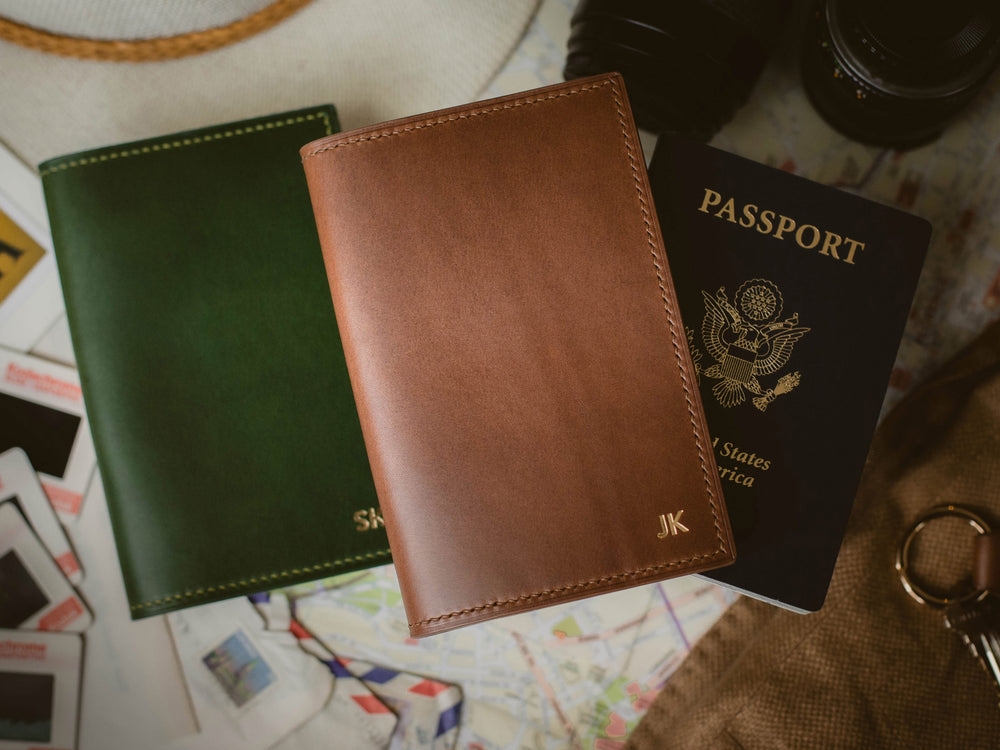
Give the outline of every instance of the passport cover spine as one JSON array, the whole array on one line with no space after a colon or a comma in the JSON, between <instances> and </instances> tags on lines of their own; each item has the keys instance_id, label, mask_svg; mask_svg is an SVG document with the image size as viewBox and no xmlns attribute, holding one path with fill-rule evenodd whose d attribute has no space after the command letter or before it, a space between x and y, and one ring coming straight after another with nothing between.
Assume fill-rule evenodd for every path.
<instances>
[{"instance_id":1,"label":"passport cover spine","mask_svg":"<svg viewBox=\"0 0 1000 750\"><path fill-rule=\"evenodd\" d=\"M78 153L45 162L40 167L71 334L132 617L136 618L391 561L325 280L322 258L297 153L301 144L338 129L334 107L321 106Z\"/></svg>"}]
</instances>

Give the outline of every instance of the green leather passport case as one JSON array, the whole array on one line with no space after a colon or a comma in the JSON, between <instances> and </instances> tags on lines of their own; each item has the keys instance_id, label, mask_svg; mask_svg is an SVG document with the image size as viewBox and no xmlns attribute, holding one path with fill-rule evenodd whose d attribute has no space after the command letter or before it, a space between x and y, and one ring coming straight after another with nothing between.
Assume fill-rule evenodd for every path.
<instances>
[{"instance_id":1,"label":"green leather passport case","mask_svg":"<svg viewBox=\"0 0 1000 750\"><path fill-rule=\"evenodd\" d=\"M141 617L391 561L347 373L298 149L305 143L338 130L335 109L325 106L84 152L48 161L40 166L70 328L132 617Z\"/></svg>"}]
</instances>

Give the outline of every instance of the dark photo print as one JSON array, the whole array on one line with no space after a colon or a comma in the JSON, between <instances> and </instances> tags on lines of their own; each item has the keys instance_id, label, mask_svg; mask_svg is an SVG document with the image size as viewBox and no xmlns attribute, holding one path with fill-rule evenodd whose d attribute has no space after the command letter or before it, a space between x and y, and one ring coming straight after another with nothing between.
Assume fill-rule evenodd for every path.
<instances>
[{"instance_id":1,"label":"dark photo print","mask_svg":"<svg viewBox=\"0 0 1000 750\"><path fill-rule=\"evenodd\" d=\"M46 606L50 601L37 584L14 550L10 550L0 557L0 628L16 628Z\"/></svg>"},{"instance_id":2,"label":"dark photo print","mask_svg":"<svg viewBox=\"0 0 1000 750\"><path fill-rule=\"evenodd\" d=\"M0 452L13 447L20 447L24 449L36 471L58 477L64 475L73 445L81 422L81 418L49 407L20 399L0 392Z\"/></svg>"},{"instance_id":3,"label":"dark photo print","mask_svg":"<svg viewBox=\"0 0 1000 750\"><path fill-rule=\"evenodd\" d=\"M0 672L0 740L38 742L49 742L51 738L53 704L54 676L50 674Z\"/></svg>"}]
</instances>

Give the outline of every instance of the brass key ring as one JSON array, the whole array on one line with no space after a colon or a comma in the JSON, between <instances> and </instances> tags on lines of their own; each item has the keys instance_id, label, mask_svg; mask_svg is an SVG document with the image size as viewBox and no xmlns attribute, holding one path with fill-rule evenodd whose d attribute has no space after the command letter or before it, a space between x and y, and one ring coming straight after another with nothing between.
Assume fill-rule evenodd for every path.
<instances>
[{"instance_id":1,"label":"brass key ring","mask_svg":"<svg viewBox=\"0 0 1000 750\"><path fill-rule=\"evenodd\" d=\"M971 601L985 593L979 590L974 590L955 597L934 595L927 591L916 583L909 574L909 553L912 542L930 521L947 516L956 516L965 519L980 535L992 533L989 525L978 515L964 507L950 504L932 507L912 525L904 537L897 551L895 568L905 591L919 603L938 608L943 608L951 604Z\"/></svg>"}]
</instances>

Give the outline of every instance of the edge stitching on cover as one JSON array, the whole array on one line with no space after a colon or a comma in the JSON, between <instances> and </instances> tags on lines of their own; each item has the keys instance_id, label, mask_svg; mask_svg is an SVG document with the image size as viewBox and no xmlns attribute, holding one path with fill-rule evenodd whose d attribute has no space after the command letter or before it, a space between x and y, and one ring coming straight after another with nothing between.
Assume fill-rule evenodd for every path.
<instances>
[{"instance_id":1,"label":"edge stitching on cover","mask_svg":"<svg viewBox=\"0 0 1000 750\"><path fill-rule=\"evenodd\" d=\"M702 554L683 559L651 566L644 568L611 575L548 589L541 591L517 596L455 611L408 624L411 628L438 622L490 609L494 609L531 600L572 591L584 589L622 579L644 576L648 574L673 567L678 567L697 560L710 560L726 553L722 546L719 550L710 554Z\"/></svg>"},{"instance_id":2,"label":"edge stitching on cover","mask_svg":"<svg viewBox=\"0 0 1000 750\"><path fill-rule=\"evenodd\" d=\"M42 177L73 168L86 166L128 157L141 156L156 152L186 147L269 130L289 125L299 124L319 118L324 121L327 135L333 135L329 114L323 110L319 112L263 122L247 126L229 127L211 132L181 137L173 137L154 143L148 142L126 149L104 153L84 158L72 158L67 161L52 165L41 171L38 176Z\"/></svg>"},{"instance_id":3,"label":"edge stitching on cover","mask_svg":"<svg viewBox=\"0 0 1000 750\"><path fill-rule=\"evenodd\" d=\"M667 318L671 338L696 447L715 528L720 551L725 551L726 545L723 537L710 477L706 464L705 455L689 388L689 382L678 341L677 328L663 276L663 270L657 252L655 240L651 226L649 210L644 197L630 138L616 84L611 80L613 94L636 188L648 244Z\"/></svg>"},{"instance_id":4,"label":"edge stitching on cover","mask_svg":"<svg viewBox=\"0 0 1000 750\"><path fill-rule=\"evenodd\" d=\"M353 138L344 139L328 145L320 147L302 156L303 161L335 149L399 135L457 121L470 119L481 116L565 97L614 84L610 81L585 85L578 88L552 93L542 97L528 97L481 109L455 113L447 116L415 123L391 130L371 133Z\"/></svg>"},{"instance_id":5,"label":"edge stitching on cover","mask_svg":"<svg viewBox=\"0 0 1000 750\"><path fill-rule=\"evenodd\" d=\"M138 604L130 605L130 610L135 611L169 604L189 598L194 598L226 591L244 588L251 584L262 584L269 585L280 579L329 570L353 563L384 558L391 559L391 551L387 548L309 566L261 574L256 576L186 591L176 594L162 596L159 598Z\"/></svg>"},{"instance_id":6,"label":"edge stitching on cover","mask_svg":"<svg viewBox=\"0 0 1000 750\"><path fill-rule=\"evenodd\" d=\"M677 338L676 327L651 226L649 209L643 195L642 186L616 83L613 79L552 93L541 97L527 97L488 107L423 121L391 130L371 133L322 146L302 156L303 161L338 148L370 142L440 125L567 97L587 91L599 89L610 85L638 198L641 215L667 318L669 330L704 480L719 545L718 550L710 555L700 555L682 560L586 581L448 613L409 624L413 627L558 593L595 586L612 580L640 575L657 570L682 565L695 560L713 558L725 553L727 548L720 524L716 504L692 401L687 377Z\"/></svg>"}]
</instances>

